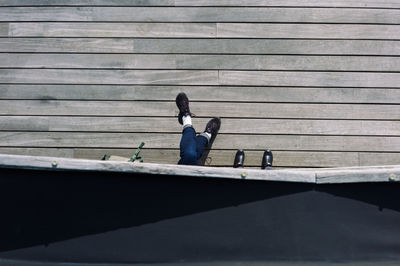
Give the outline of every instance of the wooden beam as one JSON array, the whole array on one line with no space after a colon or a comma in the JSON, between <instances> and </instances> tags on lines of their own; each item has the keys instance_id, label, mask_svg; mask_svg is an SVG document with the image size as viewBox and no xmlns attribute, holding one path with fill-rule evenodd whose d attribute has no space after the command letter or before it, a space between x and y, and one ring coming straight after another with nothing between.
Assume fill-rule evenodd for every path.
<instances>
[{"instance_id":1,"label":"wooden beam","mask_svg":"<svg viewBox=\"0 0 400 266\"><path fill-rule=\"evenodd\" d=\"M55 170L68 170L91 171L114 172L120 172L140 174L170 175L179 176L188 176L206 178L226 178L252 180L275 181L315 183L315 174L308 172L285 170L269 171L261 170L226 168L219 168L196 166L175 165L142 163L132 163L124 162L92 160L74 159L51 157L41 157L14 155L0 155L0 167L7 168L32 169Z\"/></svg>"},{"instance_id":2,"label":"wooden beam","mask_svg":"<svg viewBox=\"0 0 400 266\"><path fill-rule=\"evenodd\" d=\"M316 169L278 170L257 170L247 169L219 168L196 166L141 163L134 163L111 161L90 160L49 157L10 155L0 155L0 167L5 168L30 169L55 170L55 171L72 170L87 171L120 172L140 174L170 175L179 176L188 176L206 178L226 178L248 180L279 181L288 182L297 182L323 184L342 183L379 182L400 182L400 166L381 166Z\"/></svg>"}]
</instances>

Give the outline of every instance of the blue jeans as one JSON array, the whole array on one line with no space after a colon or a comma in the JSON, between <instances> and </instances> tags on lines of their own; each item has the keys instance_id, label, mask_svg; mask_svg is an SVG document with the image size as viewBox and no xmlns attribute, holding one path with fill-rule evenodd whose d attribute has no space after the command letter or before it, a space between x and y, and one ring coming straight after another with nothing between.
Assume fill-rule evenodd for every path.
<instances>
[{"instance_id":1,"label":"blue jeans","mask_svg":"<svg viewBox=\"0 0 400 266\"><path fill-rule=\"evenodd\" d=\"M181 140L180 145L180 155L181 159L179 160L178 164L187 165L198 165L198 160L202 155L205 147L208 143L208 139L204 136L200 135L196 136L196 133L193 127L186 127L183 131Z\"/></svg>"}]
</instances>

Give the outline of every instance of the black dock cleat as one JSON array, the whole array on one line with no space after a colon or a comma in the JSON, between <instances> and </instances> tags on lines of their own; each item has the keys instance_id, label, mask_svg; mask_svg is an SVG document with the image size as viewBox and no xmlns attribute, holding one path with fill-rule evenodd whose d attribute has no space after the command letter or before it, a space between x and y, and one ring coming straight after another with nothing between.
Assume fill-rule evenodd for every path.
<instances>
[{"instance_id":1,"label":"black dock cleat","mask_svg":"<svg viewBox=\"0 0 400 266\"><path fill-rule=\"evenodd\" d=\"M243 150L237 150L234 160L234 162L233 167L236 168L243 168L244 166L244 164L245 154Z\"/></svg>"},{"instance_id":2,"label":"black dock cleat","mask_svg":"<svg viewBox=\"0 0 400 266\"><path fill-rule=\"evenodd\" d=\"M268 169L272 167L273 158L273 154L272 153L268 148L264 153L262 159L261 169Z\"/></svg>"}]
</instances>

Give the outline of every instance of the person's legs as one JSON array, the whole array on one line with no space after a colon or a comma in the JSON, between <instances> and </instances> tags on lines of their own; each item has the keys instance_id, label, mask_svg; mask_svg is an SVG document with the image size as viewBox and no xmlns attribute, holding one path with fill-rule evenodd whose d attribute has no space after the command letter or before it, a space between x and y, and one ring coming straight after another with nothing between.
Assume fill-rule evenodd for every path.
<instances>
[{"instance_id":1,"label":"person's legs","mask_svg":"<svg viewBox=\"0 0 400 266\"><path fill-rule=\"evenodd\" d=\"M196 138L196 144L197 160L202 156L204 149L207 145L208 144L208 140L205 136L200 134Z\"/></svg>"},{"instance_id":2,"label":"person's legs","mask_svg":"<svg viewBox=\"0 0 400 266\"><path fill-rule=\"evenodd\" d=\"M202 155L205 147L210 141L210 139L214 138L218 132L221 123L219 118L213 118L207 123L205 131L196 137L196 133L192 125L191 114L189 107L189 99L185 93L179 93L176 98L176 104L179 110L178 118L178 122L183 125L183 129L182 136L180 144L180 155L181 159L179 160L178 164L190 165L198 165L197 161Z\"/></svg>"},{"instance_id":3,"label":"person's legs","mask_svg":"<svg viewBox=\"0 0 400 266\"><path fill-rule=\"evenodd\" d=\"M182 138L181 137L180 148L180 155L181 159L179 160L178 164L189 165L197 165L198 154L197 149L197 139L196 134L194 128L190 126L183 129Z\"/></svg>"}]
</instances>

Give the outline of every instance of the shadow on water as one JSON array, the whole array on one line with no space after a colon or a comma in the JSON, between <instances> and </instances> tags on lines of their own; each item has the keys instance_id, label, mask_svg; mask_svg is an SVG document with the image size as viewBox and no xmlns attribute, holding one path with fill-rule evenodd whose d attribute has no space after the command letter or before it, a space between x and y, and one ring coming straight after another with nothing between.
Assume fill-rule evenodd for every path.
<instances>
[{"instance_id":1,"label":"shadow on water","mask_svg":"<svg viewBox=\"0 0 400 266\"><path fill-rule=\"evenodd\" d=\"M134 176L126 174L87 172L69 172L29 171L2 169L0 181L0 200L2 216L0 223L0 251L4 251L38 245L127 227L132 227L171 218L227 207L310 190L312 186L280 183L268 183L260 181L251 181L182 177L158 176L150 175Z\"/></svg>"},{"instance_id":2,"label":"shadow on water","mask_svg":"<svg viewBox=\"0 0 400 266\"><path fill-rule=\"evenodd\" d=\"M357 261L400 259L400 203L399 183L371 183L318 185L310 184L222 179L124 174L92 172L65 172L0 169L0 250L2 258L51 261L98 262L149 262L160 261L174 262L183 260L190 261L277 261L281 260L302 261L324 260Z\"/></svg>"}]
</instances>

